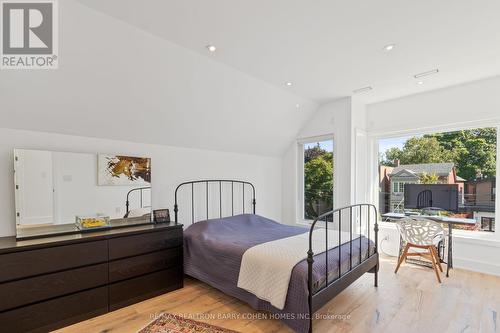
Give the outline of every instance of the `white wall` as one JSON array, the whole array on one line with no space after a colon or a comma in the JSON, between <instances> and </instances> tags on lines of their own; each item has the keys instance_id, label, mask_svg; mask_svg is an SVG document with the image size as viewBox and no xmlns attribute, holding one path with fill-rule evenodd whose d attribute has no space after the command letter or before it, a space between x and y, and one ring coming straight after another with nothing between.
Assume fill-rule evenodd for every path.
<instances>
[{"instance_id":1,"label":"white wall","mask_svg":"<svg viewBox=\"0 0 500 333\"><path fill-rule=\"evenodd\" d=\"M500 76L489 79L470 83L401 98L367 106L367 121L368 131L372 134L394 134L410 130L433 130L437 127L449 127L455 125L460 127L464 122L470 122L472 126L479 121L491 121L496 122L500 121Z\"/></svg>"},{"instance_id":2,"label":"white wall","mask_svg":"<svg viewBox=\"0 0 500 333\"><path fill-rule=\"evenodd\" d=\"M351 138L352 142L351 157L351 169L353 170L351 173L351 203L365 203L370 202L371 198L370 194L372 190L372 185L370 181L372 173L372 170L365 167L369 164L373 146L372 148L366 129L366 120L367 115L366 106L354 97L352 99L352 112L351 116L352 120L352 129Z\"/></svg>"},{"instance_id":3,"label":"white wall","mask_svg":"<svg viewBox=\"0 0 500 333\"><path fill-rule=\"evenodd\" d=\"M270 157L184 148L92 138L20 130L0 129L0 199L0 236L8 236L15 235L15 218L13 164L13 149L17 148L96 153L116 153L139 156L147 156L152 158L152 198L153 208L169 208L173 211L173 197L175 186L182 181L209 178L229 178L247 180L255 184L257 191L257 213L279 221L281 217L281 159Z\"/></svg>"},{"instance_id":4,"label":"white wall","mask_svg":"<svg viewBox=\"0 0 500 333\"><path fill-rule=\"evenodd\" d=\"M282 214L284 223L293 224L300 222L303 219L299 210L300 205L298 192L299 188L298 179L298 141L312 137L333 134L334 142L334 207L341 207L350 204L351 200L351 174L352 170L351 165L351 135L352 131L351 116L351 98L344 98L321 106L311 119L307 122L297 136L298 140L293 142L283 157L282 163L283 189L282 187L283 199L283 207Z\"/></svg>"},{"instance_id":5,"label":"white wall","mask_svg":"<svg viewBox=\"0 0 500 333\"><path fill-rule=\"evenodd\" d=\"M417 134L485 126L498 126L500 122L500 77L489 79L397 99L367 106L367 130L372 146L380 137ZM471 232L455 232L454 249L455 266L488 273L500 275L500 259L498 255L500 248L500 232L493 233ZM394 229L389 227L381 231L381 239L388 235L388 240L384 241L382 248L394 255L397 242L397 234ZM378 155L374 151L371 155L371 163L367 163L368 170L361 171L370 174L371 182L376 184L378 179L376 173L372 172L377 163ZM379 197L375 194L376 186L371 193L373 201ZM497 199L497 224L500 208L500 201ZM497 159L497 174L500 170L500 159ZM500 156L500 144L499 146L497 156Z\"/></svg>"}]
</instances>

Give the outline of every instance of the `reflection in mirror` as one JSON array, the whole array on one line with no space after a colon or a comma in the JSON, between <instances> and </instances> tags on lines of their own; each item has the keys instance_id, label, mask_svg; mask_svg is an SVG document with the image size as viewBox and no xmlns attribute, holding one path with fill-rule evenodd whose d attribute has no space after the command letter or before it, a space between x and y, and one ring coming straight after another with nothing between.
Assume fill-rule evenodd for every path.
<instances>
[{"instance_id":1,"label":"reflection in mirror","mask_svg":"<svg viewBox=\"0 0 500 333\"><path fill-rule=\"evenodd\" d=\"M151 221L151 203L150 160L143 158L77 153L16 149L14 153L15 157L15 181L16 221L18 238L47 234L71 232L77 230L75 223L77 218L105 217L111 220L111 225L126 225L134 223L146 223ZM105 172L110 172L115 181L100 185ZM116 175L117 169L110 169L109 165L119 165L120 174ZM137 178L138 173L143 176Z\"/></svg>"}]
</instances>

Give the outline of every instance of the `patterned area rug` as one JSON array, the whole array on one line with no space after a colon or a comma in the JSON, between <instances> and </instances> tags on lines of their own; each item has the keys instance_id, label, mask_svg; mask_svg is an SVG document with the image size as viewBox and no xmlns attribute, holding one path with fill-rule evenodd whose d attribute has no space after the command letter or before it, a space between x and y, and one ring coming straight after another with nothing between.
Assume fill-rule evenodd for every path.
<instances>
[{"instance_id":1,"label":"patterned area rug","mask_svg":"<svg viewBox=\"0 0 500 333\"><path fill-rule=\"evenodd\" d=\"M239 332L204 323L189 319L176 315L164 313L137 333L189 333L193 332L200 333L239 333Z\"/></svg>"}]
</instances>

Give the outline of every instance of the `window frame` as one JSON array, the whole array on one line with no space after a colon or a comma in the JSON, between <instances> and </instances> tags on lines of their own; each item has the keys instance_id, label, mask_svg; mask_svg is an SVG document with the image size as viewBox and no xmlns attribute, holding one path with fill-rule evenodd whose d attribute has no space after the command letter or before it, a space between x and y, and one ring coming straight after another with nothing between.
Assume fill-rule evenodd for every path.
<instances>
[{"instance_id":1,"label":"window frame","mask_svg":"<svg viewBox=\"0 0 500 333\"><path fill-rule=\"evenodd\" d=\"M403 182L399 180L395 180L392 184L392 193L397 194L403 194L404 192L404 182ZM401 185L403 185L403 189L401 192Z\"/></svg>"},{"instance_id":2,"label":"window frame","mask_svg":"<svg viewBox=\"0 0 500 333\"><path fill-rule=\"evenodd\" d=\"M305 197L304 193L305 189L305 185L304 180L305 176L304 163L304 145L306 144L318 142L331 140L333 144L333 161L334 165L333 182L333 196L332 200L333 204L333 208L335 208L336 198L337 198L336 185L336 178L337 172L335 172L335 162L337 154L336 151L336 144L334 134L327 134L323 135L298 139L297 142L297 189L297 212L296 210L297 221L302 224L310 224L315 220L305 219Z\"/></svg>"},{"instance_id":3,"label":"window frame","mask_svg":"<svg viewBox=\"0 0 500 333\"><path fill-rule=\"evenodd\" d=\"M393 194L398 194L396 195L404 194L404 185L408 183L404 181L394 181L392 190ZM397 189L397 190L394 189L398 188Z\"/></svg>"},{"instance_id":4,"label":"window frame","mask_svg":"<svg viewBox=\"0 0 500 333\"><path fill-rule=\"evenodd\" d=\"M371 159L371 180L374 184L378 184L379 176L379 141L386 139L396 138L404 136L415 136L419 135L441 133L480 128L497 128L497 171L495 189L500 183L500 120L486 120L463 122L457 122L450 125L441 125L408 129L397 129L390 131L384 130L383 132L375 131L368 132L371 148L372 146ZM454 235L462 237L482 239L482 237L488 237L496 240L500 240L500 231L493 232L461 230L454 230ZM380 200L378 193L378 186L372 188L371 195L371 202L379 208ZM495 194L495 221L500 215L500 200ZM380 221L380 226L394 228L394 223Z\"/></svg>"}]
</instances>

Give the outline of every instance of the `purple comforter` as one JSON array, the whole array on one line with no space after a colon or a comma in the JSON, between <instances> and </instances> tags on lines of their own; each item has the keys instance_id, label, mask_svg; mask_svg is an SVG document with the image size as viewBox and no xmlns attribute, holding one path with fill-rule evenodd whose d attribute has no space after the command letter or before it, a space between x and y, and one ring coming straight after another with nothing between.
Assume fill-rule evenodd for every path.
<instances>
[{"instance_id":1,"label":"purple comforter","mask_svg":"<svg viewBox=\"0 0 500 333\"><path fill-rule=\"evenodd\" d=\"M251 214L244 214L226 218L209 220L195 223L187 228L184 233L184 267L185 273L247 303L255 309L268 311L274 314L273 318L279 318L295 331L300 332L308 332L309 322L306 318L308 311L307 263L305 259L294 267L288 290L287 297L284 309L280 310L272 306L269 302L258 299L255 295L237 287L240 266L242 257L245 251L253 246L263 243L308 232L308 228L284 225L260 216ZM325 271L326 261L325 253L315 255L315 262L313 266L313 277L315 289L320 289L325 282ZM328 251L328 281L338 278L338 247ZM349 271L349 261L350 243L348 240L341 245L341 273ZM359 264L360 242L358 235L356 241L353 234L352 251L352 266ZM368 239L361 237L361 256L363 261L367 256ZM374 247L370 240L372 252Z\"/></svg>"}]
</instances>

